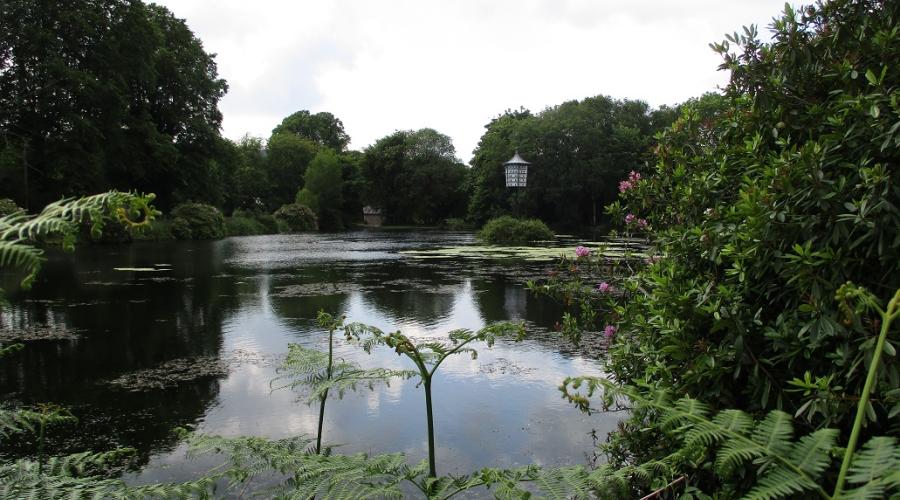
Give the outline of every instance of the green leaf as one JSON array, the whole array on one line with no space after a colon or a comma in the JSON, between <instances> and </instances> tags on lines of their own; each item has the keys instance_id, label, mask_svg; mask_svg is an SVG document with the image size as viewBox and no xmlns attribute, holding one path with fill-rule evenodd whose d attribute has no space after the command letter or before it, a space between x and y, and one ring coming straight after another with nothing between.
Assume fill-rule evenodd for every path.
<instances>
[{"instance_id":1,"label":"green leaf","mask_svg":"<svg viewBox=\"0 0 900 500\"><path fill-rule=\"evenodd\" d=\"M876 85L878 84L878 80L876 76L872 71L871 69L867 69L865 75L866 78L871 85Z\"/></svg>"}]
</instances>

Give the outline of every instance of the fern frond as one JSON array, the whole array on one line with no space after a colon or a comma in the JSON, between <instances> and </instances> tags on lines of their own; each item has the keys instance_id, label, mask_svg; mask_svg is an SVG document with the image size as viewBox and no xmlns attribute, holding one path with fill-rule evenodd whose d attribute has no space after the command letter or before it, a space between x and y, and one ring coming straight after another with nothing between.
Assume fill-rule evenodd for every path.
<instances>
[{"instance_id":1,"label":"fern frond","mask_svg":"<svg viewBox=\"0 0 900 500\"><path fill-rule=\"evenodd\" d=\"M793 437L793 421L791 416L784 412L775 410L769 413L766 416L757 426L751 438L756 443L763 447L766 452L772 455L786 455L790 450Z\"/></svg>"},{"instance_id":2,"label":"fern frond","mask_svg":"<svg viewBox=\"0 0 900 500\"><path fill-rule=\"evenodd\" d=\"M794 472L779 465L769 469L766 474L759 478L755 486L744 498L746 500L771 500L783 498L789 498L795 495L806 492L819 489L818 485L803 475L799 475Z\"/></svg>"},{"instance_id":3,"label":"fern frond","mask_svg":"<svg viewBox=\"0 0 900 500\"><path fill-rule=\"evenodd\" d=\"M706 417L709 413L709 406L695 399L689 398L682 398L675 402L674 407L670 406L668 402L664 403L666 406L659 408L664 411L663 417L660 423L661 427L665 430L672 431L677 429L686 424L691 424L706 421ZM650 404L658 404L652 402L642 397L641 400ZM630 398L632 393L626 393Z\"/></svg>"},{"instance_id":4,"label":"fern frond","mask_svg":"<svg viewBox=\"0 0 900 500\"><path fill-rule=\"evenodd\" d=\"M370 457L364 453L353 455L310 455L295 472L291 485L295 498L326 498L338 500L351 499L402 498L403 494L399 484L408 479L410 470L403 454L387 454Z\"/></svg>"},{"instance_id":5,"label":"fern frond","mask_svg":"<svg viewBox=\"0 0 900 500\"><path fill-rule=\"evenodd\" d=\"M0 498L26 498L45 499L68 498L95 498L99 499L118 498L183 498L204 496L213 485L213 478L207 477L188 483L164 484L130 487L120 480L108 477L116 472L134 456L135 449L118 449L100 453L88 452L50 458L41 466L37 462L24 459L0 465Z\"/></svg>"},{"instance_id":6,"label":"fern frond","mask_svg":"<svg viewBox=\"0 0 900 500\"><path fill-rule=\"evenodd\" d=\"M282 474L286 474L301 466L307 456L311 454L310 447L315 440L304 436L300 436L277 440L272 440L256 437L241 437L229 438L207 435L187 434L188 457L210 454L222 454L228 457L231 465L226 474L235 482L242 482L260 474L274 471Z\"/></svg>"},{"instance_id":7,"label":"fern frond","mask_svg":"<svg viewBox=\"0 0 900 500\"><path fill-rule=\"evenodd\" d=\"M455 478L452 483L455 490L443 490L436 492L435 498L449 498L461 492L468 491L482 487L493 490L495 499L518 499L529 498L531 494L519 486L524 481L532 481L542 472L539 467L531 465L524 467L513 469L484 468L469 477Z\"/></svg>"},{"instance_id":8,"label":"fern frond","mask_svg":"<svg viewBox=\"0 0 900 500\"><path fill-rule=\"evenodd\" d=\"M852 484L865 484L875 481L900 470L900 449L895 438L891 437L874 437L869 440L859 451L855 453L849 471L848 481Z\"/></svg>"},{"instance_id":9,"label":"fern frond","mask_svg":"<svg viewBox=\"0 0 900 500\"><path fill-rule=\"evenodd\" d=\"M22 240L15 240L13 241L0 241L0 268L20 270L24 271L26 275L22 282L23 288L27 288L36 278L44 259L44 252L40 249L27 244Z\"/></svg>"},{"instance_id":10,"label":"fern frond","mask_svg":"<svg viewBox=\"0 0 900 500\"><path fill-rule=\"evenodd\" d=\"M591 486L588 476L587 470L582 466L575 466L544 470L538 473L534 481L541 493L548 498L556 500L565 500L573 498L580 499L586 499L591 497Z\"/></svg>"},{"instance_id":11,"label":"fern frond","mask_svg":"<svg viewBox=\"0 0 900 500\"><path fill-rule=\"evenodd\" d=\"M337 393L339 398L343 397L346 391L351 390L355 391L360 387L366 387L372 391L377 383L389 384L392 378L398 378L407 379L419 376L418 372L406 370L391 370L382 368L366 369L351 368L349 366L334 374L330 380L326 378L314 381L310 386L310 391L308 397L308 402L320 400L324 395Z\"/></svg>"},{"instance_id":12,"label":"fern frond","mask_svg":"<svg viewBox=\"0 0 900 500\"><path fill-rule=\"evenodd\" d=\"M130 228L139 227L149 223L158 213L150 204L154 195L140 195L111 191L106 193L75 199L65 199L49 204L37 216L29 216L19 212L0 218L0 268L14 268L23 270L27 273L20 286L27 289L36 277L43 260L43 252L30 244L52 235L62 235L64 248L69 249L73 246L77 224L90 219L93 233L99 233L105 216L117 218ZM136 221L131 217L141 217L143 220Z\"/></svg>"},{"instance_id":13,"label":"fern frond","mask_svg":"<svg viewBox=\"0 0 900 500\"><path fill-rule=\"evenodd\" d=\"M872 481L857 488L849 489L841 493L840 499L844 500L878 500L888 498L886 491L886 485L880 481Z\"/></svg>"},{"instance_id":14,"label":"fern frond","mask_svg":"<svg viewBox=\"0 0 900 500\"><path fill-rule=\"evenodd\" d=\"M77 419L67 410L61 407L53 405L42 405L37 408L38 411L28 408L9 409L0 407L0 436L6 437L12 433L29 432L34 432L39 424L50 425L72 423L77 422Z\"/></svg>"},{"instance_id":15,"label":"fern frond","mask_svg":"<svg viewBox=\"0 0 900 500\"><path fill-rule=\"evenodd\" d=\"M836 442L839 432L834 429L821 429L805 436L792 445L789 457L792 463L807 474L814 481L819 479L831 462L830 451Z\"/></svg>"},{"instance_id":16,"label":"fern frond","mask_svg":"<svg viewBox=\"0 0 900 500\"><path fill-rule=\"evenodd\" d=\"M12 409L0 408L0 436L7 437L14 433L19 433L28 431L33 433L36 420L33 418L34 412L22 409Z\"/></svg>"},{"instance_id":17,"label":"fern frond","mask_svg":"<svg viewBox=\"0 0 900 500\"><path fill-rule=\"evenodd\" d=\"M360 387L368 387L371 391L376 383L389 383L390 379L395 377L407 379L418 375L418 372L403 370L391 370L380 368L365 370L355 364L342 359L335 362L332 367L331 379L328 375L328 354L296 344L289 344L287 356L278 370L279 375L269 383L273 390L288 388L293 389L302 386L309 389L305 399L310 404L318 401L332 390L342 397L347 390L355 390Z\"/></svg>"},{"instance_id":18,"label":"fern frond","mask_svg":"<svg viewBox=\"0 0 900 500\"><path fill-rule=\"evenodd\" d=\"M25 345L20 343L11 344L6 346L0 346L0 358L10 355L23 349ZM0 301L2 301L2 297L0 297Z\"/></svg>"}]
</instances>

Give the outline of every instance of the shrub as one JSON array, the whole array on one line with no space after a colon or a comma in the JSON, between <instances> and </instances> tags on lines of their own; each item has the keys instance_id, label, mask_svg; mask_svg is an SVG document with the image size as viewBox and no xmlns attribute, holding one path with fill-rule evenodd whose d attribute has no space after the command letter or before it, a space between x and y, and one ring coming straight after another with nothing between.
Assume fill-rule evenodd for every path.
<instances>
[{"instance_id":1,"label":"shrub","mask_svg":"<svg viewBox=\"0 0 900 500\"><path fill-rule=\"evenodd\" d=\"M253 219L253 224L262 226L261 231L253 234L275 234L279 233L279 228L278 223L274 216L270 214L254 210L236 209L232 214L232 218L238 218ZM243 233L247 235L251 233Z\"/></svg>"},{"instance_id":2,"label":"shrub","mask_svg":"<svg viewBox=\"0 0 900 500\"><path fill-rule=\"evenodd\" d=\"M487 222L478 234L478 238L488 243L495 244L526 244L531 242L553 240L554 234L547 225L537 219L519 219L509 216L501 216Z\"/></svg>"},{"instance_id":3,"label":"shrub","mask_svg":"<svg viewBox=\"0 0 900 500\"><path fill-rule=\"evenodd\" d=\"M217 239L225 236L225 219L219 210L213 206L199 203L185 203L175 207L171 212L172 222L172 233L177 239L186 240L196 240Z\"/></svg>"},{"instance_id":4,"label":"shrub","mask_svg":"<svg viewBox=\"0 0 900 500\"><path fill-rule=\"evenodd\" d=\"M229 236L237 236L254 235L269 234L267 228L255 218L251 217L232 216L225 219L225 224L226 234Z\"/></svg>"},{"instance_id":5,"label":"shrub","mask_svg":"<svg viewBox=\"0 0 900 500\"><path fill-rule=\"evenodd\" d=\"M171 220L163 218L156 218L149 225L139 232L133 232L132 237L134 241L159 241L174 240L175 238L172 229L172 224Z\"/></svg>"},{"instance_id":6,"label":"shrub","mask_svg":"<svg viewBox=\"0 0 900 500\"><path fill-rule=\"evenodd\" d=\"M752 27L716 46L732 76L724 96L706 96L683 107L681 118L661 136L655 171L643 178L636 173L620 183L621 200L608 208L613 219L625 223L627 232L649 232L657 254L633 276L588 275L590 265L602 273L602 255L570 262L540 287L580 310L568 313L562 328L577 321L585 336L608 326L609 357L604 370L617 382L661 389L672 398L692 397L713 410L740 410L760 420L778 410L804 433L826 428L863 430L852 441L900 434L900 365L896 361L898 326L888 328L874 295L884 298L900 287L900 124L900 69L890 62L900 59L897 35L898 4L864 0L827 2L795 12L789 7L773 24L772 43L761 43ZM637 410L620 440L622 461L670 456L673 448L657 436L666 429L657 412ZM721 499L742 496L771 463L757 458L756 464L734 467L722 482L694 481ZM601 276L616 288L615 295L594 289ZM799 490L783 490L779 496L800 497ZM872 363L877 352L891 362ZM827 449L808 456L829 457ZM681 426L678 434L692 435Z\"/></svg>"},{"instance_id":7,"label":"shrub","mask_svg":"<svg viewBox=\"0 0 900 500\"><path fill-rule=\"evenodd\" d=\"M288 233L307 232L318 230L318 221L314 212L308 207L304 205L294 203L284 205L277 210L273 215L278 224L280 232Z\"/></svg>"},{"instance_id":8,"label":"shrub","mask_svg":"<svg viewBox=\"0 0 900 500\"><path fill-rule=\"evenodd\" d=\"M20 207L12 200L8 198L2 198L0 201L0 217L2 217L14 213L18 211L23 211L24 209Z\"/></svg>"}]
</instances>

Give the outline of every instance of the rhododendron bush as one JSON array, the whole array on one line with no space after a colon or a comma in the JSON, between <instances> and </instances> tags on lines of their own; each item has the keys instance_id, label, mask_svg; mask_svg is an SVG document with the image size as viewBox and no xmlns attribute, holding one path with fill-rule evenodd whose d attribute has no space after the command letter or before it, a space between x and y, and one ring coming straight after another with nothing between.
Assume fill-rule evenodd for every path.
<instances>
[{"instance_id":1,"label":"rhododendron bush","mask_svg":"<svg viewBox=\"0 0 900 500\"><path fill-rule=\"evenodd\" d=\"M895 2L837 1L787 12L773 23L772 42L763 44L752 27L715 46L732 78L722 95L709 94L684 106L679 120L659 137L656 166L639 174L635 172L619 183L620 199L606 209L627 236L646 238L649 248L615 262L603 260L602 251L564 263L557 274L532 288L559 298L570 307L560 329L573 336L597 335L609 344L604 366L618 383L662 389L674 397L692 396L716 409L737 408L758 416L778 408L795 417L794 426L803 433L826 427L845 430L851 426L881 325L878 316L835 297L840 287L849 281L886 301L900 286L900 71L900 4ZM900 436L900 364L895 360L900 338L895 324L888 333L861 436ZM612 461L627 462L661 456L671 451L654 431L652 411L638 410L609 447ZM731 486L744 493L754 474L748 472Z\"/></svg>"}]
</instances>

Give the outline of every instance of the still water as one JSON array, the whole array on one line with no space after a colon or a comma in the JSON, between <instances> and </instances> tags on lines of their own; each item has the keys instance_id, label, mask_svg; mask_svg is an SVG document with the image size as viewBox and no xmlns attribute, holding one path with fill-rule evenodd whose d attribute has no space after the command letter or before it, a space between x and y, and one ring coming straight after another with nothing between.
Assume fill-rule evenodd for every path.
<instances>
[{"instance_id":1,"label":"still water","mask_svg":"<svg viewBox=\"0 0 900 500\"><path fill-rule=\"evenodd\" d=\"M50 447L61 452L124 446L139 449L140 461L125 478L134 482L189 479L209 467L208 461L188 459L173 431L177 426L225 436L254 435L275 438L316 433L317 408L298 401L302 393L270 390L270 382L289 342L327 350L327 337L314 321L320 309L390 331L398 329L415 338L441 338L454 328L478 329L492 321L525 320L530 338L522 342L500 341L491 349L477 345L479 358L456 356L443 363L434 381L438 473L463 474L484 466L556 465L588 462L594 448L591 433L602 437L616 426L617 415L584 415L561 399L557 386L566 375L600 374L595 352L559 341L552 330L562 311L552 302L528 293L522 283L545 274L550 264L468 259L413 259L399 251L474 243L465 233L362 231L327 235L284 235L230 238L213 242L138 243L125 246L85 246L73 254L52 253L32 291L10 293L11 306L0 317L2 331L32 331L43 338L26 342L26 350L0 363L1 398L31 404L51 401L69 407L80 423L51 431ZM427 457L424 394L414 380L395 380L388 386L360 390L328 403L323 441L341 452L404 452L413 464ZM226 367L225 373L132 391L106 383L112 379L174 360L198 363L197 359L218 360ZM336 354L366 367L412 369L412 364L386 348L368 354L341 339ZM23 442L6 453L27 453L33 443Z\"/></svg>"}]
</instances>

